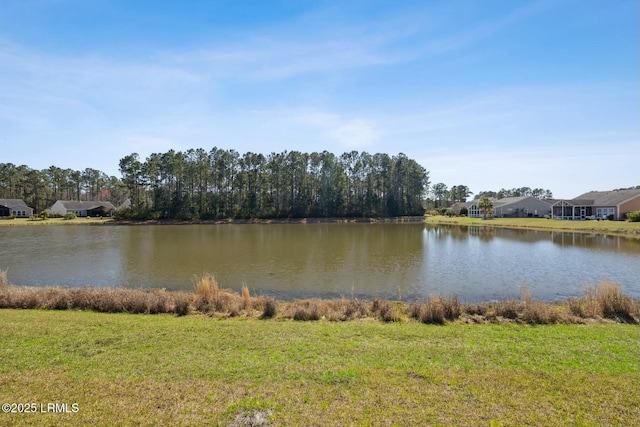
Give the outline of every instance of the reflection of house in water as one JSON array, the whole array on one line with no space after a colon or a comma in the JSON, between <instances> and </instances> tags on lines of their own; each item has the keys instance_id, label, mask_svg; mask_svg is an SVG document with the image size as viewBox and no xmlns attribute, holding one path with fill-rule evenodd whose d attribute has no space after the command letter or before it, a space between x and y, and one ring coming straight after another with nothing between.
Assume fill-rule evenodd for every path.
<instances>
[{"instance_id":1,"label":"reflection of house in water","mask_svg":"<svg viewBox=\"0 0 640 427\"><path fill-rule=\"evenodd\" d=\"M567 219L571 220L600 219L621 220L625 219L626 213L633 211L640 210L640 189L635 189L631 190L601 191L594 191L586 193L570 200L558 200L553 205L553 217L556 219Z\"/></svg>"},{"instance_id":2,"label":"reflection of house in water","mask_svg":"<svg viewBox=\"0 0 640 427\"><path fill-rule=\"evenodd\" d=\"M640 240L626 237L601 234L573 233L563 232L551 232L551 239L553 243L563 246L572 246L599 250L603 250L636 254L640 252Z\"/></svg>"},{"instance_id":3,"label":"reflection of house in water","mask_svg":"<svg viewBox=\"0 0 640 427\"><path fill-rule=\"evenodd\" d=\"M502 239L522 243L532 244L531 251L536 251L534 244L551 242L557 245L571 247L576 247L611 252L618 252L634 254L640 253L640 239L629 238L622 236L616 236L593 233L579 233L544 230L514 229L494 227L474 226L457 227L457 231L455 227L441 227L438 233L461 240L465 236L478 238L484 241L495 239Z\"/></svg>"},{"instance_id":4,"label":"reflection of house in water","mask_svg":"<svg viewBox=\"0 0 640 427\"><path fill-rule=\"evenodd\" d=\"M468 234L472 236L477 237L484 241L488 241L494 238L496 233L496 229L492 227L476 226L469 226Z\"/></svg>"}]
</instances>

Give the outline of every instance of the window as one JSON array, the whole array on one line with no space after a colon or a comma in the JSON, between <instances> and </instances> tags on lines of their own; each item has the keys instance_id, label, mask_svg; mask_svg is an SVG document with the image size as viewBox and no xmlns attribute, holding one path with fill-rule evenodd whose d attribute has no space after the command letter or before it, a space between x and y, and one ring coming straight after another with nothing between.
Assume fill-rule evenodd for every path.
<instances>
[{"instance_id":1,"label":"window","mask_svg":"<svg viewBox=\"0 0 640 427\"><path fill-rule=\"evenodd\" d=\"M597 208L596 213L597 211L597 217L601 218L605 218L609 216L610 215L614 215L614 208Z\"/></svg>"}]
</instances>

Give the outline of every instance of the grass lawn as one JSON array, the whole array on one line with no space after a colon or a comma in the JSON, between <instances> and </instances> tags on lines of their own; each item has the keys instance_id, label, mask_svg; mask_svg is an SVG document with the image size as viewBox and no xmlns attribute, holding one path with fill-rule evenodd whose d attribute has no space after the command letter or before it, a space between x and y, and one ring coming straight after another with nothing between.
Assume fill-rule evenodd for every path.
<instances>
[{"instance_id":1,"label":"grass lawn","mask_svg":"<svg viewBox=\"0 0 640 427\"><path fill-rule=\"evenodd\" d=\"M460 322L437 327L417 323L383 323L371 320L346 322L234 319L218 320L202 316L106 314L92 312L0 309L0 403L35 403L38 409L50 403L78 404L76 413L0 413L0 425L242 425L240 416L263 414L272 425L470 425L633 425L640 417L640 327L632 325L609 324L528 326L520 325L467 325Z\"/></svg>"},{"instance_id":2,"label":"grass lawn","mask_svg":"<svg viewBox=\"0 0 640 427\"><path fill-rule=\"evenodd\" d=\"M612 221L579 221L561 220L538 218L497 218L485 220L481 218L459 217L433 216L427 216L424 221L428 224L443 224L469 226L502 227L505 228L523 228L547 230L603 234L622 235L628 237L640 238L640 222Z\"/></svg>"},{"instance_id":3,"label":"grass lawn","mask_svg":"<svg viewBox=\"0 0 640 427\"><path fill-rule=\"evenodd\" d=\"M45 225L62 224L66 225L75 224L102 224L114 221L110 218L94 217L84 217L80 218L76 218L71 220L66 220L63 218L48 218L44 220L40 219L21 218L9 219L0 219L0 227L3 226L40 225Z\"/></svg>"}]
</instances>

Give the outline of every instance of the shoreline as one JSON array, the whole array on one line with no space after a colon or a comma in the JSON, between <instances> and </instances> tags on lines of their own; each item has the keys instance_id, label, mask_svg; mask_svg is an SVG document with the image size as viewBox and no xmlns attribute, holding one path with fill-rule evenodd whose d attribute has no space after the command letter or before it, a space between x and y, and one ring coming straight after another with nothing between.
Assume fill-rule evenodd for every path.
<instances>
[{"instance_id":1,"label":"shoreline","mask_svg":"<svg viewBox=\"0 0 640 427\"><path fill-rule=\"evenodd\" d=\"M540 218L494 218L485 220L481 218L433 216L425 216L425 224L432 225L443 225L465 227L478 227L544 231L602 235L623 237L635 239L640 239L640 223L632 223L625 221L580 221L560 220Z\"/></svg>"},{"instance_id":2,"label":"shoreline","mask_svg":"<svg viewBox=\"0 0 640 427\"><path fill-rule=\"evenodd\" d=\"M404 216L400 217L332 217L324 218L320 217L300 218L259 218L237 219L199 220L146 220L142 221L130 220L115 220L111 222L105 222L104 225L200 225L243 224L323 224L371 223L419 223L424 222L424 216Z\"/></svg>"},{"instance_id":3,"label":"shoreline","mask_svg":"<svg viewBox=\"0 0 640 427\"><path fill-rule=\"evenodd\" d=\"M437 225L467 227L500 228L518 230L530 230L587 234L624 237L632 239L640 239L640 222L614 221L575 221L538 218L495 218L486 220L479 218L432 216L375 217L283 218L212 219L208 220L146 220L142 221L132 220L117 220L110 218L79 218L72 220L65 220L61 218L55 218L43 220L33 220L26 218L21 218L9 220L0 219L0 228L10 226L86 225L97 226L134 226L157 225L193 225L260 224L264 225L275 224L389 224L393 223Z\"/></svg>"},{"instance_id":4,"label":"shoreline","mask_svg":"<svg viewBox=\"0 0 640 427\"><path fill-rule=\"evenodd\" d=\"M6 281L0 282L0 309L30 309L92 311L97 312L140 314L173 314L177 316L196 315L220 318L242 317L255 319L352 321L357 320L370 320L386 322L417 322L429 324L442 324L454 322L476 323L559 324L577 324L605 322L640 324L640 299L635 299L622 293L619 285L606 282L585 289L582 297L571 297L564 301L551 302L533 299L528 289L522 290L520 298L506 298L501 300L472 303L461 302L456 295L448 296L434 295L424 300L413 302L377 299L372 300L352 298L327 299L313 298L294 300L279 300L270 296L252 296L245 285L240 293L220 288L212 275L204 275L196 282L194 291L168 291L164 289L71 287L38 287L10 285Z\"/></svg>"}]
</instances>

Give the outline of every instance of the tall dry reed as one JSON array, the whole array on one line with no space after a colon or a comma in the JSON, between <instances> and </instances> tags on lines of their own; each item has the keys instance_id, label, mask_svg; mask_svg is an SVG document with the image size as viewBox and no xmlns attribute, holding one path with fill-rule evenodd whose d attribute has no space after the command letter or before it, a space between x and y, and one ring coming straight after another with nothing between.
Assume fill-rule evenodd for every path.
<instances>
[{"instance_id":1,"label":"tall dry reed","mask_svg":"<svg viewBox=\"0 0 640 427\"><path fill-rule=\"evenodd\" d=\"M195 281L195 287L196 293L200 300L206 303L211 303L218 299L219 293L219 286L217 281L214 275L207 273L205 273L199 276L196 276Z\"/></svg>"},{"instance_id":2,"label":"tall dry reed","mask_svg":"<svg viewBox=\"0 0 640 427\"><path fill-rule=\"evenodd\" d=\"M618 284L606 282L597 286L587 287L584 292L584 296L580 299L573 298L568 301L570 312L578 317L587 318L601 318L614 320L629 323L638 323L640 320L640 300L635 300L630 297L623 294Z\"/></svg>"},{"instance_id":3,"label":"tall dry reed","mask_svg":"<svg viewBox=\"0 0 640 427\"><path fill-rule=\"evenodd\" d=\"M8 286L8 279L7 272L6 268L5 270L0 269L0 291L5 290Z\"/></svg>"},{"instance_id":4,"label":"tall dry reed","mask_svg":"<svg viewBox=\"0 0 640 427\"><path fill-rule=\"evenodd\" d=\"M185 316L192 311L213 316L225 317L242 315L267 319L277 317L299 320L314 320L345 321L371 317L384 321L403 321L403 313L410 318L423 323L440 324L453 321L484 322L511 322L537 324L560 323L584 323L586 318L593 321L610 320L627 323L640 324L640 300L622 294L619 285L607 283L585 289L584 296L571 298L562 303L550 303L534 300L528 290L524 290L520 298L488 303L461 304L456 297L433 296L419 303L407 304L377 299L367 302L354 299L325 300L315 299L292 301L283 304L283 309L279 311L279 302L272 297L251 297L247 285L243 286L241 293L220 289L213 275L203 275L197 279L194 292L167 291L163 289L93 288L36 287L15 286L7 283L5 270L0 271L0 308L72 310L88 310L100 312L117 312L153 314L168 313Z\"/></svg>"},{"instance_id":5,"label":"tall dry reed","mask_svg":"<svg viewBox=\"0 0 640 427\"><path fill-rule=\"evenodd\" d=\"M252 302L249 290L245 283L242 287L242 292L243 306L245 310L249 310L253 308Z\"/></svg>"}]
</instances>

